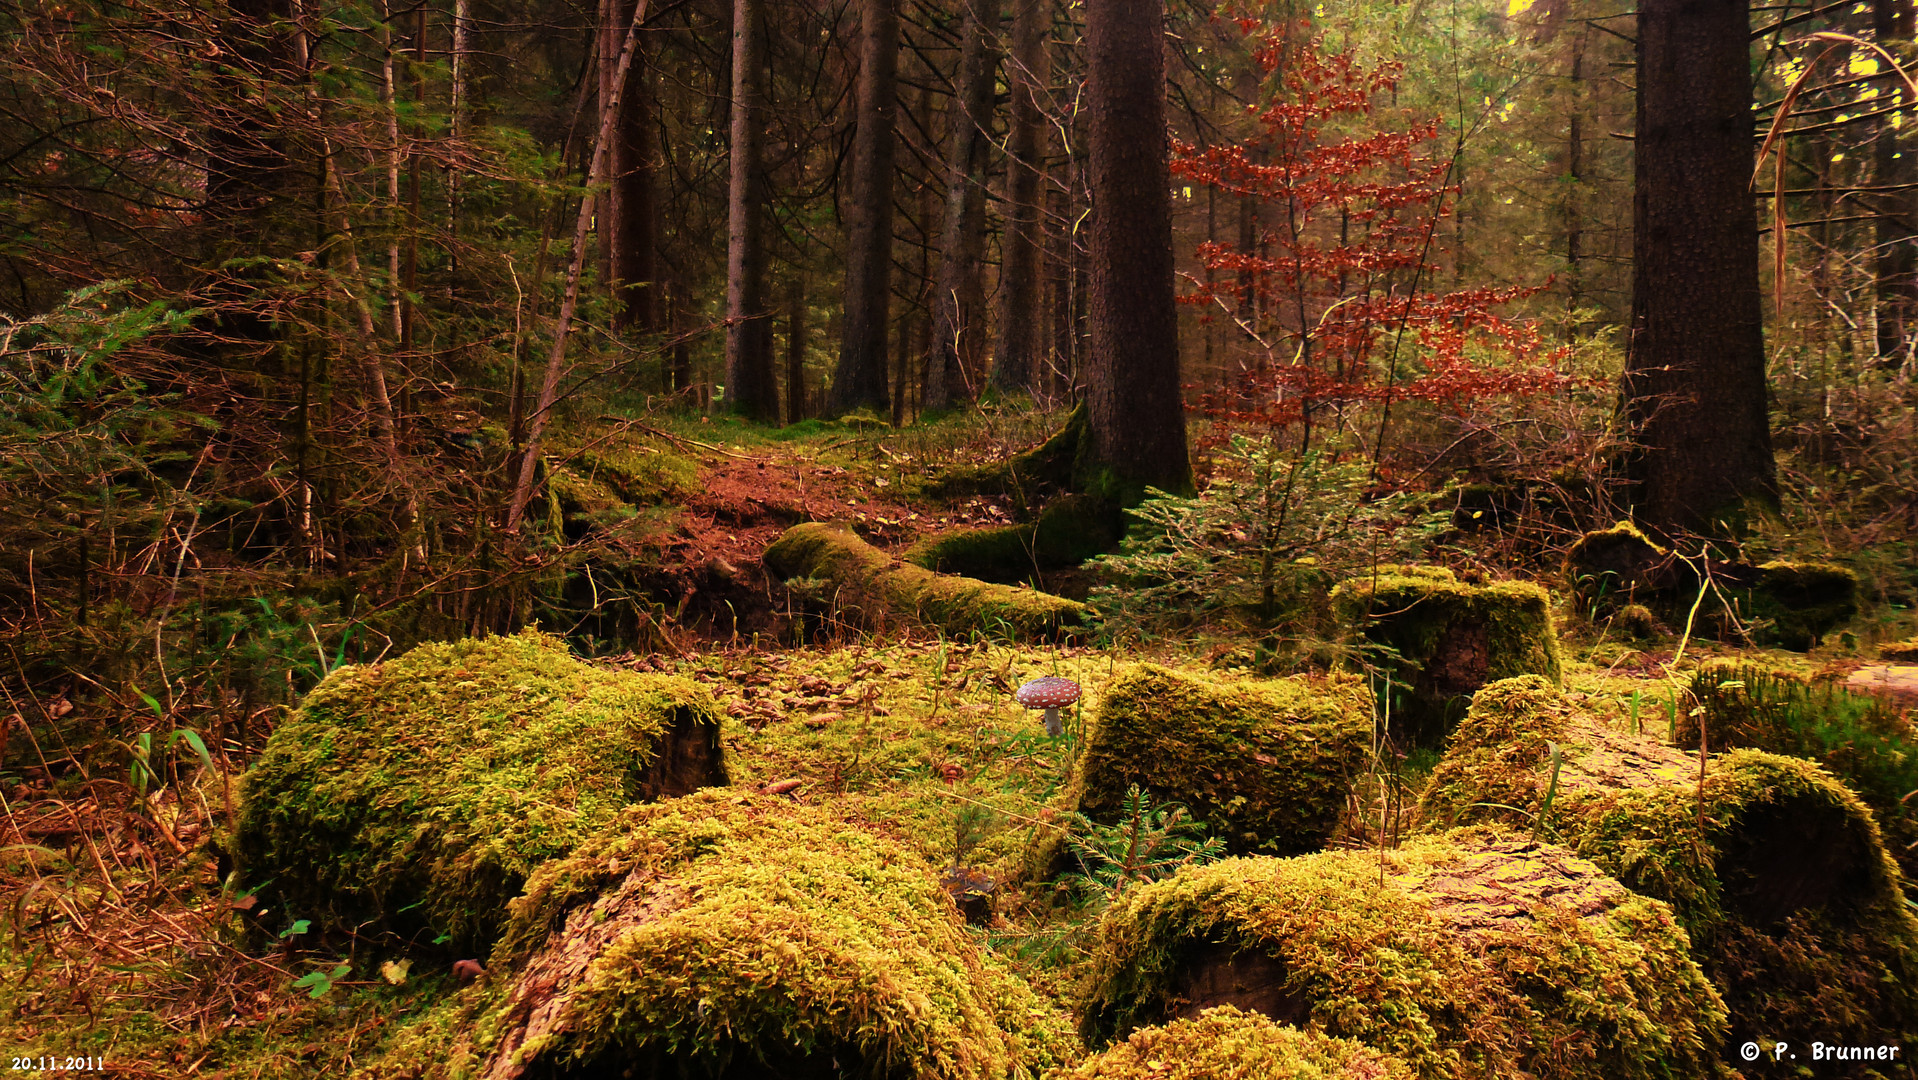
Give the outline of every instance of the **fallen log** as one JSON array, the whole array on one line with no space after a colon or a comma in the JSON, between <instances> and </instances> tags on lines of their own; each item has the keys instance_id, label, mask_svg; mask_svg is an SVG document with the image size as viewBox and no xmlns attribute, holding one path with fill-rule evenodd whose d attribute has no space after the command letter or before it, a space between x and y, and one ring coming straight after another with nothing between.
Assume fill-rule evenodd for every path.
<instances>
[{"instance_id":1,"label":"fallen log","mask_svg":"<svg viewBox=\"0 0 1918 1080\"><path fill-rule=\"evenodd\" d=\"M731 791L703 791L673 802L630 809L571 857L540 869L514 904L512 924L493 954L490 970L511 985L477 1026L489 1042L479 1074L489 1080L583 1080L588 1077L710 1075L739 1080L856 1076L895 1080L1019 1080L1072 1061L1077 1052L1065 1021L973 942L930 865L896 845L788 800Z\"/></svg>"},{"instance_id":2,"label":"fallen log","mask_svg":"<svg viewBox=\"0 0 1918 1080\"><path fill-rule=\"evenodd\" d=\"M1664 903L1634 894L1566 850L1499 829L1465 829L1415 840L1400 849L1334 851L1293 858L1229 858L1138 889L1109 909L1101 924L1081 1031L1093 1046L1123 1036L1136 1027L1204 1017L1226 1005L1372 1048L1428 1080L1619 1080L1730 1075L1717 1061L1726 1022L1724 1006L1687 951L1687 938Z\"/></svg>"},{"instance_id":3,"label":"fallen log","mask_svg":"<svg viewBox=\"0 0 1918 1080\"><path fill-rule=\"evenodd\" d=\"M491 944L511 899L538 864L569 851L624 806L728 782L719 736L721 720L706 692L687 679L598 668L576 660L557 637L532 633L422 646L384 663L339 668L319 684L274 735L244 779L233 850L248 881L260 884L261 907L330 927L379 929L471 955Z\"/></svg>"},{"instance_id":4,"label":"fallen log","mask_svg":"<svg viewBox=\"0 0 1918 1080\"><path fill-rule=\"evenodd\" d=\"M846 529L823 523L807 523L790 528L769 547L761 560L772 576L791 582L806 580L826 583L835 610L875 629L903 619L959 635L977 633L996 637L1029 640L1055 639L1069 634L1082 625L1086 609L1077 602L1028 589L942 574L900 560L870 545Z\"/></svg>"}]
</instances>

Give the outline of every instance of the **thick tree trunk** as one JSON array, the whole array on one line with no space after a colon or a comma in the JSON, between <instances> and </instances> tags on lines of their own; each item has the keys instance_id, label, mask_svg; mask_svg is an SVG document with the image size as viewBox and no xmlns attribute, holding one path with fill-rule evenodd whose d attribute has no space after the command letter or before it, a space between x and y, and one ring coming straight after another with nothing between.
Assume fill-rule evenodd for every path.
<instances>
[{"instance_id":1,"label":"thick tree trunk","mask_svg":"<svg viewBox=\"0 0 1918 1080\"><path fill-rule=\"evenodd\" d=\"M1734 527L1744 499L1776 500L1775 471L1768 424L1756 229L1749 191L1753 161L1748 6L1744 0L1646 0L1639 13L1632 337L1624 383L1625 412L1637 439L1630 472L1638 485L1632 496L1641 525L1663 532L1725 533Z\"/></svg>"},{"instance_id":2,"label":"thick tree trunk","mask_svg":"<svg viewBox=\"0 0 1918 1080\"><path fill-rule=\"evenodd\" d=\"M602 241L606 254L605 266L614 306L613 325L616 330L645 332L657 329L658 321L653 113L656 107L648 74L645 43L642 35L615 122L614 144L609 148L608 175L610 181L602 212ZM600 34L600 93L607 97L625 29L630 22L636 0L610 0Z\"/></svg>"},{"instance_id":3,"label":"thick tree trunk","mask_svg":"<svg viewBox=\"0 0 1918 1080\"><path fill-rule=\"evenodd\" d=\"M776 379L772 361L772 322L766 299L763 242L764 177L760 162L761 127L765 122L758 89L764 54L757 0L734 0L732 73L731 147L727 268L725 404L729 410L760 421L777 422L779 413Z\"/></svg>"},{"instance_id":4,"label":"thick tree trunk","mask_svg":"<svg viewBox=\"0 0 1918 1080\"><path fill-rule=\"evenodd\" d=\"M1909 192L1888 192L1873 199L1880 215L1876 225L1877 257L1875 269L1877 362L1895 370L1911 355L1911 338L1918 333L1918 200ZM1912 182L1914 156L1901 153L1898 128L1891 125L1888 117L1880 120L1874 143L1874 185L1887 188ZM1874 40L1887 45L1894 41L1909 41L1914 35L1914 14L1911 0L1873 0ZM1882 94L1908 96L1909 92L1895 72L1887 72L1879 87Z\"/></svg>"},{"instance_id":5,"label":"thick tree trunk","mask_svg":"<svg viewBox=\"0 0 1918 1080\"><path fill-rule=\"evenodd\" d=\"M805 276L802 268L794 267L787 288L788 323L786 345L786 415L788 423L796 423L806 418L805 362L807 322Z\"/></svg>"},{"instance_id":6,"label":"thick tree trunk","mask_svg":"<svg viewBox=\"0 0 1918 1080\"><path fill-rule=\"evenodd\" d=\"M1091 336L1088 370L1088 401L1095 475L1085 478L1097 492L1130 504L1141 498L1147 485L1176 492L1192 488L1180 374L1170 218L1170 187L1164 107L1163 0L1102 0L1086 9L1088 136L1091 195L1094 209L1089 243Z\"/></svg>"},{"instance_id":7,"label":"thick tree trunk","mask_svg":"<svg viewBox=\"0 0 1918 1080\"><path fill-rule=\"evenodd\" d=\"M897 101L898 16L894 0L860 0L862 16L861 64L857 84L857 120L849 189L845 324L839 358L828 400L828 412L836 416L865 406L880 414L888 409L887 362L893 210L892 199Z\"/></svg>"},{"instance_id":8,"label":"thick tree trunk","mask_svg":"<svg viewBox=\"0 0 1918 1080\"><path fill-rule=\"evenodd\" d=\"M989 123L995 71L988 39L996 31L998 11L988 0L966 0L964 38L956 83L961 93L949 107L950 147L941 244L941 263L932 303L933 316L923 395L926 411L945 411L973 391L967 383L964 357L977 351L974 341L986 332L979 297L984 245L985 174L990 142L985 130Z\"/></svg>"},{"instance_id":9,"label":"thick tree trunk","mask_svg":"<svg viewBox=\"0 0 1918 1080\"><path fill-rule=\"evenodd\" d=\"M1046 144L1045 118L1039 100L1049 74L1045 43L1052 12L1050 0L1014 0L1013 42L1007 76L1012 88L1007 190L1008 204L1000 294L1001 303L992 382L1001 393L1032 392L1040 351L1040 295L1042 185Z\"/></svg>"}]
</instances>

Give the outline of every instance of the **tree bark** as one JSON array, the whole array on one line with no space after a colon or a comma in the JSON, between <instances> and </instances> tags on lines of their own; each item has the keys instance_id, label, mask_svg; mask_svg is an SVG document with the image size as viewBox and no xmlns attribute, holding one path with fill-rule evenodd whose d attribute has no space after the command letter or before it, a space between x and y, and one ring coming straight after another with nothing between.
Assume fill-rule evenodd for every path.
<instances>
[{"instance_id":1,"label":"tree bark","mask_svg":"<svg viewBox=\"0 0 1918 1080\"><path fill-rule=\"evenodd\" d=\"M948 410L973 392L966 378L965 356L977 350L972 343L984 334L980 273L984 250L985 174L990 140L987 136L995 74L988 38L997 30L998 8L988 0L962 0L965 6L962 52L956 82L959 92L948 109L951 139L941 241L941 263L934 289L931 340L924 379L923 404L928 412Z\"/></svg>"},{"instance_id":2,"label":"tree bark","mask_svg":"<svg viewBox=\"0 0 1918 1080\"><path fill-rule=\"evenodd\" d=\"M1192 490L1179 362L1164 98L1163 0L1102 0L1088 7L1086 16L1088 148L1093 216L1089 241L1091 334L1087 401L1091 427L1094 475L1083 478L1094 491L1130 505L1143 497L1146 485L1178 493Z\"/></svg>"},{"instance_id":3,"label":"tree bark","mask_svg":"<svg viewBox=\"0 0 1918 1080\"><path fill-rule=\"evenodd\" d=\"M1880 215L1876 225L1876 349L1878 363L1892 370L1902 366L1911 352L1911 338L1918 333L1918 200L1909 192L1888 192L1874 198ZM1874 185L1889 187L1912 182L1914 157L1900 152L1899 133L1887 117L1879 119L1874 144ZM1891 49L1890 41L1910 41L1915 27L1912 0L1873 0L1873 39ZM1888 71L1879 85L1881 94L1908 97L1909 92L1895 72Z\"/></svg>"},{"instance_id":4,"label":"tree bark","mask_svg":"<svg viewBox=\"0 0 1918 1080\"><path fill-rule=\"evenodd\" d=\"M803 268L793 267L787 288L788 323L786 345L786 414L788 424L797 423L806 418L805 362L807 321L805 275Z\"/></svg>"},{"instance_id":5,"label":"tree bark","mask_svg":"<svg viewBox=\"0 0 1918 1080\"><path fill-rule=\"evenodd\" d=\"M766 298L763 232L764 177L760 161L761 126L765 123L759 90L764 51L757 0L734 0L732 69L731 151L728 217L725 404L728 410L759 421L776 422L779 416L778 395L772 357L772 321Z\"/></svg>"},{"instance_id":6,"label":"tree bark","mask_svg":"<svg viewBox=\"0 0 1918 1080\"><path fill-rule=\"evenodd\" d=\"M605 265L614 306L613 326L616 331L652 331L658 328L655 158L653 123L655 106L647 73L643 34L615 122L615 133L608 160L609 187L604 197L602 238L607 250ZM600 94L607 98L626 26L630 24L636 0L610 0L600 35Z\"/></svg>"},{"instance_id":7,"label":"tree bark","mask_svg":"<svg viewBox=\"0 0 1918 1080\"><path fill-rule=\"evenodd\" d=\"M1632 336L1623 387L1624 411L1637 440L1628 471L1637 485L1632 495L1640 525L1659 532L1723 534L1735 528L1743 500L1776 501L1776 483L1768 421L1756 228L1749 191L1753 162L1748 7L1744 0L1646 0L1639 13Z\"/></svg>"},{"instance_id":8,"label":"tree bark","mask_svg":"<svg viewBox=\"0 0 1918 1080\"><path fill-rule=\"evenodd\" d=\"M1032 393L1040 348L1040 295L1042 185L1046 144L1045 118L1039 101L1049 74L1045 43L1052 10L1049 0L1014 0L1013 40L1008 75L1011 86L1011 125L1008 142L1008 206L1000 295L1001 302L992 383L1002 393Z\"/></svg>"},{"instance_id":9,"label":"tree bark","mask_svg":"<svg viewBox=\"0 0 1918 1080\"><path fill-rule=\"evenodd\" d=\"M886 348L889 314L893 206L892 201L897 103L898 18L895 0L860 0L862 28L861 61L857 85L857 120L850 177L844 334L827 409L836 416L864 407L882 414L889 406Z\"/></svg>"}]
</instances>

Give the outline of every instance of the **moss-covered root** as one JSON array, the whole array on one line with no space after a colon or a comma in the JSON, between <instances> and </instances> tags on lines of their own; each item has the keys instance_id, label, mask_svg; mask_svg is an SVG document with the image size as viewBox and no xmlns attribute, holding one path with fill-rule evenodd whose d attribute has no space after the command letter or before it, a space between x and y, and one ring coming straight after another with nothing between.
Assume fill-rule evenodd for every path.
<instances>
[{"instance_id":1,"label":"moss-covered root","mask_svg":"<svg viewBox=\"0 0 1918 1080\"><path fill-rule=\"evenodd\" d=\"M1164 1026L1137 1029L1124 1041L1068 1070L1052 1073L1046 1080L1413 1080L1415 1074L1401 1062L1358 1043L1277 1024L1258 1012L1246 1012L1229 1005L1203 1010L1196 1018L1176 1020Z\"/></svg>"},{"instance_id":2,"label":"moss-covered root","mask_svg":"<svg viewBox=\"0 0 1918 1080\"><path fill-rule=\"evenodd\" d=\"M1701 780L1697 755L1614 730L1542 679L1527 676L1481 689L1428 787L1420 812L1429 823L1496 821L1529 824L1542 813L1540 828L1640 893L1669 901L1692 934L1696 952L1731 1006L1735 1038L1796 1030L1823 1030L1839 1041L1878 1042L1895 1035L1918 1040L1918 922L1904 904L1899 875L1869 809L1813 762L1741 748L1711 758ZM1561 747L1556 786L1551 783L1550 745Z\"/></svg>"},{"instance_id":3,"label":"moss-covered root","mask_svg":"<svg viewBox=\"0 0 1918 1080\"><path fill-rule=\"evenodd\" d=\"M822 523L807 523L790 528L767 549L762 562L771 573L782 579L815 579L831 583L840 613L854 615L875 628L900 617L958 634L976 633L1025 640L1057 638L1083 625L1085 608L1077 602L1031 590L941 574L895 559L840 527Z\"/></svg>"},{"instance_id":4,"label":"moss-covered root","mask_svg":"<svg viewBox=\"0 0 1918 1080\"><path fill-rule=\"evenodd\" d=\"M245 780L234 848L248 881L265 884L264 907L331 926L380 929L428 940L445 935L447 947L471 954L490 942L527 875L542 861L564 854L625 805L728 782L719 739L721 720L703 689L684 679L600 669L575 660L558 638L533 633L423 646L383 664L338 669L310 693L296 714L278 728Z\"/></svg>"},{"instance_id":5,"label":"moss-covered root","mask_svg":"<svg viewBox=\"0 0 1918 1080\"><path fill-rule=\"evenodd\" d=\"M1727 1073L1717 1062L1725 1025L1725 1007L1688 953L1688 938L1662 902L1634 895L1570 852L1495 829L1468 829L1417 840L1396 852L1336 851L1288 859L1239 858L1189 870L1136 891L1109 910L1101 925L1083 1028L1091 1041L1106 1042L1140 1026L1226 1004L1256 1010L1276 1021L1359 1042L1390 1055L1428 1080L1711 1077Z\"/></svg>"},{"instance_id":6,"label":"moss-covered root","mask_svg":"<svg viewBox=\"0 0 1918 1080\"><path fill-rule=\"evenodd\" d=\"M1437 748L1460 717L1471 694L1485 683L1529 673L1560 679L1561 663L1547 592L1533 584L1505 581L1480 586L1462 583L1447 569L1382 567L1379 573L1346 580L1333 591L1335 611L1351 636L1391 650L1393 682L1390 725L1400 743Z\"/></svg>"},{"instance_id":7,"label":"moss-covered root","mask_svg":"<svg viewBox=\"0 0 1918 1080\"><path fill-rule=\"evenodd\" d=\"M782 799L709 790L664 804L631 808L571 858L542 867L513 908L513 924L493 955L493 978L511 974L512 988L478 1027L488 1080L624 1075L649 1076L810 1077L867 1076L892 1080L989 1080L1030 1077L1075 1059L1078 1048L1064 1020L976 946L926 863L888 841Z\"/></svg>"},{"instance_id":8,"label":"moss-covered root","mask_svg":"<svg viewBox=\"0 0 1918 1080\"><path fill-rule=\"evenodd\" d=\"M1014 583L1030 579L1036 573L1074 567L1113 548L1124 533L1124 515L1117 505L1086 495L1067 494L1051 501L1032 522L992 528L951 532L920 542L905 554L906 561L942 573L953 573L1000 583Z\"/></svg>"},{"instance_id":9,"label":"moss-covered root","mask_svg":"<svg viewBox=\"0 0 1918 1080\"><path fill-rule=\"evenodd\" d=\"M1351 783L1363 766L1372 729L1371 710L1357 681L1225 679L1146 664L1127 669L1103 689L1068 796L1079 811L1096 821L1113 823L1129 786L1137 784L1159 799L1183 803L1236 853L1297 854L1321 848L1337 826Z\"/></svg>"},{"instance_id":10,"label":"moss-covered root","mask_svg":"<svg viewBox=\"0 0 1918 1080\"><path fill-rule=\"evenodd\" d=\"M1060 429L1038 446L1018 454L1006 461L955 467L928 481L922 489L926 495L941 498L954 498L984 494L1011 494L1029 497L1044 488L1064 488L1070 486L1082 457L1089 432L1089 415L1083 401L1073 409Z\"/></svg>"}]
</instances>

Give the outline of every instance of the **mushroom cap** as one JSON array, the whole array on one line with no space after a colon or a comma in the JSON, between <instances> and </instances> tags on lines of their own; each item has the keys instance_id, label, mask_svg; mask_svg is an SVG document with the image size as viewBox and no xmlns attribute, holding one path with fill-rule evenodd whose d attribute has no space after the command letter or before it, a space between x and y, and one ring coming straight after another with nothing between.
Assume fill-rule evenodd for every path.
<instances>
[{"instance_id":1,"label":"mushroom cap","mask_svg":"<svg viewBox=\"0 0 1918 1080\"><path fill-rule=\"evenodd\" d=\"M1080 687L1075 681L1061 677L1049 676L1026 682L1017 689L1014 696L1016 702L1030 709L1055 708L1072 704L1080 698Z\"/></svg>"}]
</instances>

